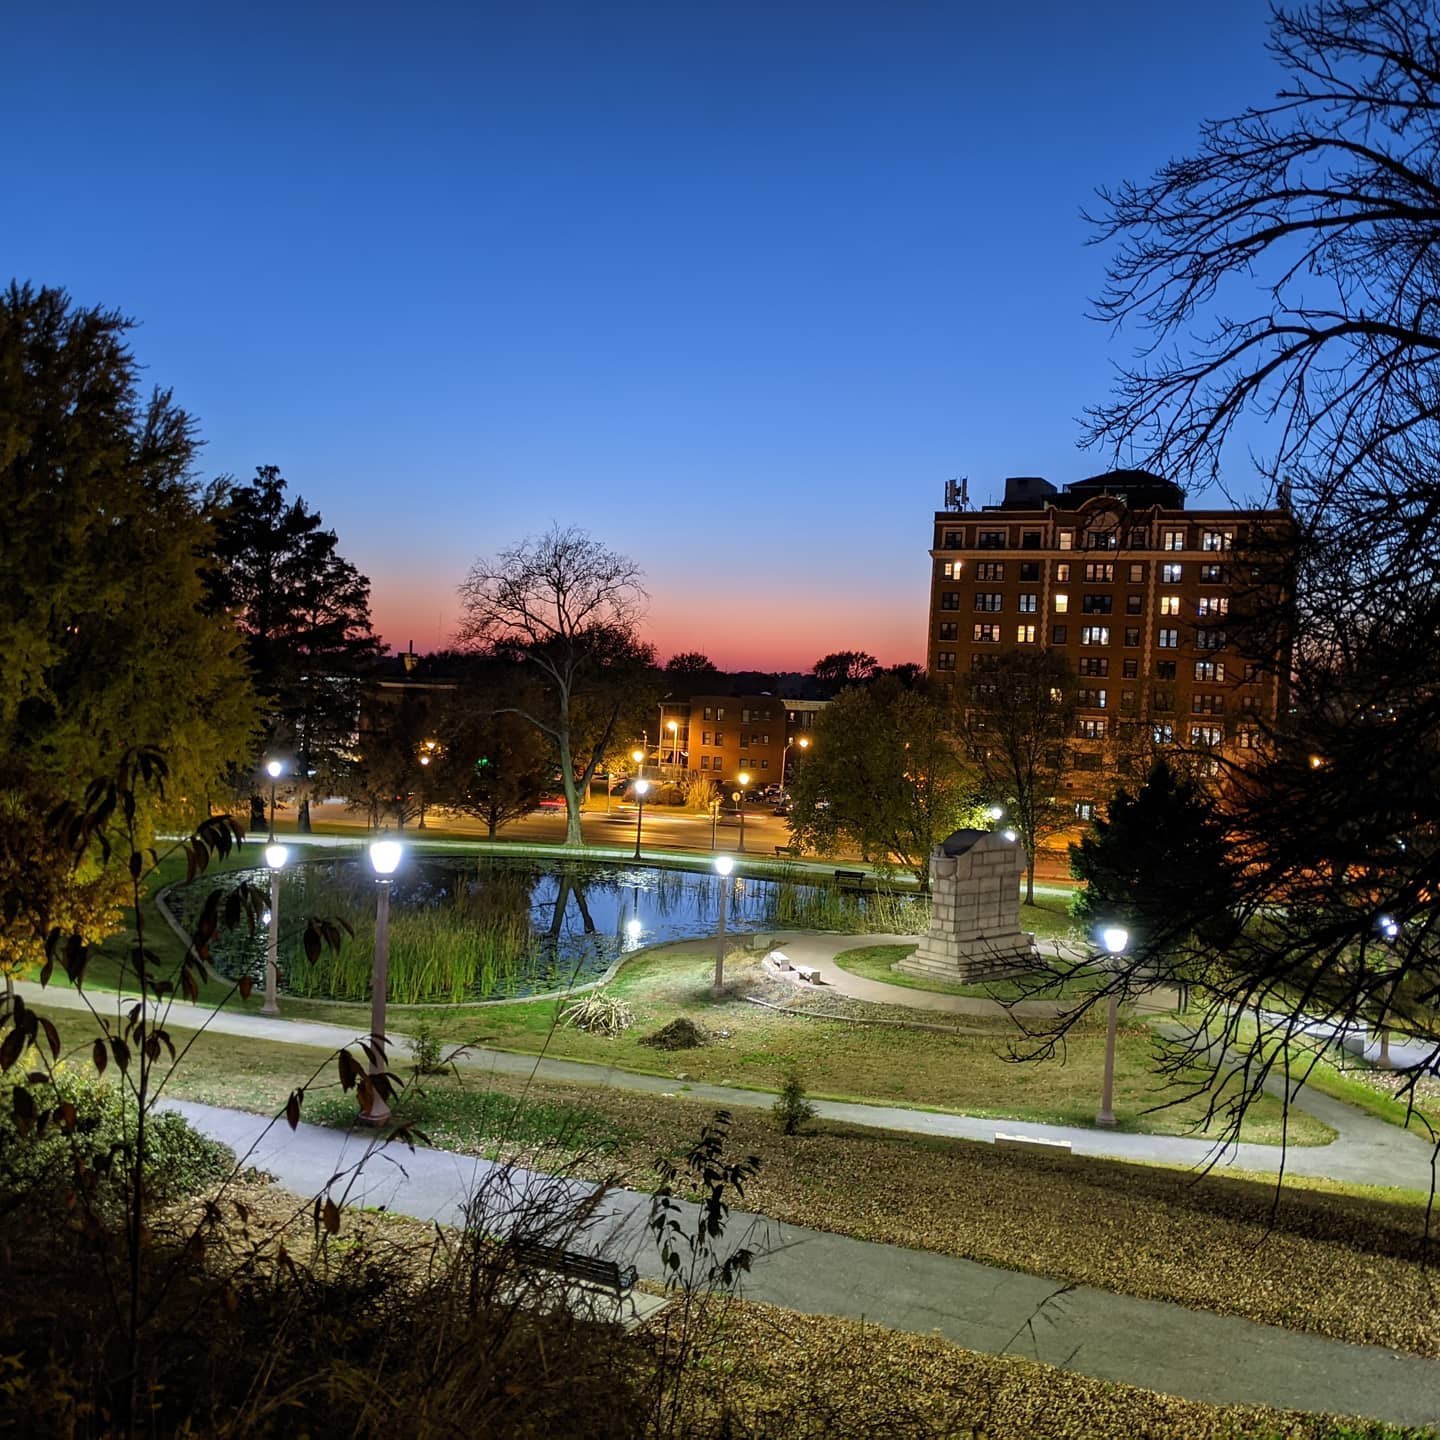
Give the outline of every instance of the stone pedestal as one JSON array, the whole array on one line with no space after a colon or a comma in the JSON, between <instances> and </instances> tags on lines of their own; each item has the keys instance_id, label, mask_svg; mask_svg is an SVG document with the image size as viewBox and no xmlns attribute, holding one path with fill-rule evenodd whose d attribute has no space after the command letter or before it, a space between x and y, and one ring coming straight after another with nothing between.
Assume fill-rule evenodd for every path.
<instances>
[{"instance_id":1,"label":"stone pedestal","mask_svg":"<svg viewBox=\"0 0 1440 1440\"><path fill-rule=\"evenodd\" d=\"M934 849L931 861L932 917L930 929L915 952L894 966L900 972L966 983L1000 978L1033 968L1039 962L1033 935L1019 929L1019 885L1027 863L1022 846L995 832L960 829Z\"/></svg>"}]
</instances>

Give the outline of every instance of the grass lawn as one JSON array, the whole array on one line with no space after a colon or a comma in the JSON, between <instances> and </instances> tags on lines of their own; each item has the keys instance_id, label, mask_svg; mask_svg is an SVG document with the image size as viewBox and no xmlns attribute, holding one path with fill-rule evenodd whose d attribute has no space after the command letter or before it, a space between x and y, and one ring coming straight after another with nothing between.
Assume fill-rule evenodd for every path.
<instances>
[{"instance_id":1,"label":"grass lawn","mask_svg":"<svg viewBox=\"0 0 1440 1440\"><path fill-rule=\"evenodd\" d=\"M746 1204L776 1219L1190 1305L1350 1339L1440 1355L1440 1334L1429 1273L1423 1265L1424 1199L1313 1183L1287 1188L1273 1216L1274 1183L1073 1157L1064 1161L1003 1151L982 1143L899 1135L822 1120L795 1137L782 1135L766 1110L737 1109L733 1122L733 1150L762 1155L762 1171L747 1192ZM466 1071L424 1081L396 1107L441 1147L472 1153L516 1155L537 1168L598 1178L616 1176L639 1189L649 1185L655 1155L674 1152L695 1136L712 1107L688 1099ZM275 1115L296 1085L308 1087L301 1118L326 1124L352 1124L356 1103L337 1089L330 1052L244 1037L202 1035L166 1083L165 1094Z\"/></svg>"},{"instance_id":2,"label":"grass lawn","mask_svg":"<svg viewBox=\"0 0 1440 1440\"><path fill-rule=\"evenodd\" d=\"M1093 987L1093 982L1083 978L1068 979L1051 988L1037 991L1038 978L1027 981L1009 979L973 984L966 984L907 974L892 969L895 963L912 953L916 947L912 945L874 945L838 952L834 962L841 968L861 977L916 990L1009 1002L1026 999L1061 1000L1086 992Z\"/></svg>"}]
</instances>

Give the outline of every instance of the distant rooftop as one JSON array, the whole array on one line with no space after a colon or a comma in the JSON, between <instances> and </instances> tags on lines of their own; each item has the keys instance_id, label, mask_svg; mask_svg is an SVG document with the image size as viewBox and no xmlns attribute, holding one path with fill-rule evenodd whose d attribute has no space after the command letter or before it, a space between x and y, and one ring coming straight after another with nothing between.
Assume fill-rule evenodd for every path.
<instances>
[{"instance_id":1,"label":"distant rooftop","mask_svg":"<svg viewBox=\"0 0 1440 1440\"><path fill-rule=\"evenodd\" d=\"M1061 510L1075 510L1098 496L1111 495L1121 499L1133 510L1157 506L1169 509L1184 509L1184 493L1180 486L1152 473L1135 469L1118 469L1064 485L1063 491L1042 477L1030 476L1006 477L1003 502L982 506L985 511L1042 509L1049 505Z\"/></svg>"}]
</instances>

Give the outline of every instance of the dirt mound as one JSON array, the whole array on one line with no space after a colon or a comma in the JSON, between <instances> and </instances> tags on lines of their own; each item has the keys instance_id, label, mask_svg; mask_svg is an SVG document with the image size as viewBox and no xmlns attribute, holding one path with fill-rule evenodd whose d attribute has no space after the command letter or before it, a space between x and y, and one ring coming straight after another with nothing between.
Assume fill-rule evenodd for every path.
<instances>
[{"instance_id":1,"label":"dirt mound","mask_svg":"<svg viewBox=\"0 0 1440 1440\"><path fill-rule=\"evenodd\" d=\"M640 1039L639 1044L667 1051L675 1051L699 1047L706 1044L708 1038L705 1032L690 1020L682 1017L672 1021L653 1034Z\"/></svg>"}]
</instances>

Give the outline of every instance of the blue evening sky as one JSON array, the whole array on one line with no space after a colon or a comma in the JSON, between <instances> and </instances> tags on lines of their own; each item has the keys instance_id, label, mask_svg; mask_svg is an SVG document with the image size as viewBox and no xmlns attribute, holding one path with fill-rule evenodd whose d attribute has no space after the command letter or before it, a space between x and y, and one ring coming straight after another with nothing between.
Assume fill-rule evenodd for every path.
<instances>
[{"instance_id":1,"label":"blue evening sky","mask_svg":"<svg viewBox=\"0 0 1440 1440\"><path fill-rule=\"evenodd\" d=\"M1130 348L1084 315L1104 268L1078 215L1098 184L1139 177L1194 145L1199 120L1266 98L1276 87L1260 0L1014 4L327 4L51 3L8 8L0 121L9 143L0 211L0 271L120 308L141 320L136 353L202 422L207 475L275 463L340 532L343 551L373 577L376 618L388 641L431 649L455 622L454 588L474 556L555 521L580 523L642 564L652 589L651 632L662 652L700 647L728 666L807 666L824 650L864 645L888 660L923 658L929 524L947 476L968 473L975 498L992 498L1007 472L1072 480L1106 467L1104 457L1076 450L1078 414L1106 393L1112 363Z\"/></svg>"}]
</instances>

